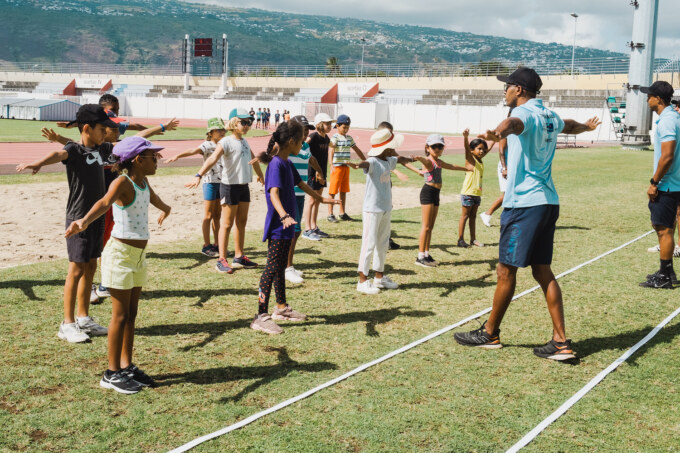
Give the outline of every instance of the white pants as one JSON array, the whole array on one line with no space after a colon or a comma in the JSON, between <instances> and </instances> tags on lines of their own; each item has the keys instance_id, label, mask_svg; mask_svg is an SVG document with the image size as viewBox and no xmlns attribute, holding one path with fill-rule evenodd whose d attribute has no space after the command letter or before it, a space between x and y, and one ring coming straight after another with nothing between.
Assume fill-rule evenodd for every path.
<instances>
[{"instance_id":1,"label":"white pants","mask_svg":"<svg viewBox=\"0 0 680 453\"><path fill-rule=\"evenodd\" d=\"M391 211L386 212L363 212L363 228L361 252L359 262L358 271L368 276L369 272L369 262L373 255L373 270L377 272L383 272L385 263L386 254L388 249L391 226Z\"/></svg>"}]
</instances>

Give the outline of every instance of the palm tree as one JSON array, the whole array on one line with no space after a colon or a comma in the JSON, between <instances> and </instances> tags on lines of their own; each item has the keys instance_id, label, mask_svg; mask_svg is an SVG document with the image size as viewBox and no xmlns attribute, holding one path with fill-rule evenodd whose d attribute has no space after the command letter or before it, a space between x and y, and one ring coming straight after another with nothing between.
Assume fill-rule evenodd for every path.
<instances>
[{"instance_id":1,"label":"palm tree","mask_svg":"<svg viewBox=\"0 0 680 453\"><path fill-rule=\"evenodd\" d=\"M329 76L339 76L341 73L341 68L338 62L338 61L337 57L329 57L326 61L325 67L328 72Z\"/></svg>"}]
</instances>

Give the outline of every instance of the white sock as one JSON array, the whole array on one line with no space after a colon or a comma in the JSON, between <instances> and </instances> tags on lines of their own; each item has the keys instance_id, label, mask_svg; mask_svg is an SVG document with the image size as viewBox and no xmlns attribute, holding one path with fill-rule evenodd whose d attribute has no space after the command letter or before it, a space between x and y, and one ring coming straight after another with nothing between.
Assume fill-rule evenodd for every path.
<instances>
[{"instance_id":1,"label":"white sock","mask_svg":"<svg viewBox=\"0 0 680 453\"><path fill-rule=\"evenodd\" d=\"M424 254L425 257L429 257L429 250L427 251L425 251Z\"/></svg>"},{"instance_id":2,"label":"white sock","mask_svg":"<svg viewBox=\"0 0 680 453\"><path fill-rule=\"evenodd\" d=\"M422 259L426 256L425 253L426 252L418 252L418 259Z\"/></svg>"},{"instance_id":3,"label":"white sock","mask_svg":"<svg viewBox=\"0 0 680 453\"><path fill-rule=\"evenodd\" d=\"M87 317L76 317L76 321L81 321L86 320L89 316Z\"/></svg>"}]
</instances>

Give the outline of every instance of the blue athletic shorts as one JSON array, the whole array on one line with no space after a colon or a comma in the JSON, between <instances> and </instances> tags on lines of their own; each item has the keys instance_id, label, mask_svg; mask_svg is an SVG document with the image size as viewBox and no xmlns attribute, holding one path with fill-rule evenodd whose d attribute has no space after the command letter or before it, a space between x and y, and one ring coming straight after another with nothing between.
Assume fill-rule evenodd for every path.
<instances>
[{"instance_id":1,"label":"blue athletic shorts","mask_svg":"<svg viewBox=\"0 0 680 453\"><path fill-rule=\"evenodd\" d=\"M304 208L305 200L305 196L296 196L297 209L295 219L297 223L295 225L295 233L301 233L301 224L302 216Z\"/></svg>"},{"instance_id":2,"label":"blue athletic shorts","mask_svg":"<svg viewBox=\"0 0 680 453\"><path fill-rule=\"evenodd\" d=\"M205 201L211 201L220 199L220 183L203 183L202 188L203 186L203 195Z\"/></svg>"},{"instance_id":3,"label":"blue athletic shorts","mask_svg":"<svg viewBox=\"0 0 680 453\"><path fill-rule=\"evenodd\" d=\"M548 265L552 263L553 245L556 222L559 216L559 205L541 205L523 208L504 209L501 215L501 234L499 244L499 261L504 264L516 267L525 267L539 264Z\"/></svg>"},{"instance_id":4,"label":"blue athletic shorts","mask_svg":"<svg viewBox=\"0 0 680 453\"><path fill-rule=\"evenodd\" d=\"M677 213L678 205L680 202L680 192L659 192L658 198L653 202L648 202L648 206L650 211L650 217L652 225L659 225L668 228L674 228Z\"/></svg>"}]
</instances>

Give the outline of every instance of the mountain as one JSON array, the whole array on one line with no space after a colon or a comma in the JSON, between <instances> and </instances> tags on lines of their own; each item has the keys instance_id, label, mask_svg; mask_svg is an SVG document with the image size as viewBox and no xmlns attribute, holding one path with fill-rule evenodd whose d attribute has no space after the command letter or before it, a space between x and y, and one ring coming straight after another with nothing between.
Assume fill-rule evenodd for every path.
<instances>
[{"instance_id":1,"label":"mountain","mask_svg":"<svg viewBox=\"0 0 680 453\"><path fill-rule=\"evenodd\" d=\"M365 63L412 63L502 61L523 61L571 59L572 47L554 43L541 43L417 26L393 24L346 18L293 14L241 8L231 8L163 0L119 0L115 2L100 0L69 1L65 0L0 0L0 61L162 64L180 64L183 36L220 38L224 32L229 36L229 65L249 64L258 65L324 65L329 57L336 57L340 64L358 63L362 55L361 38L366 37ZM597 49L577 47L576 58L623 57L623 54Z\"/></svg>"}]
</instances>

